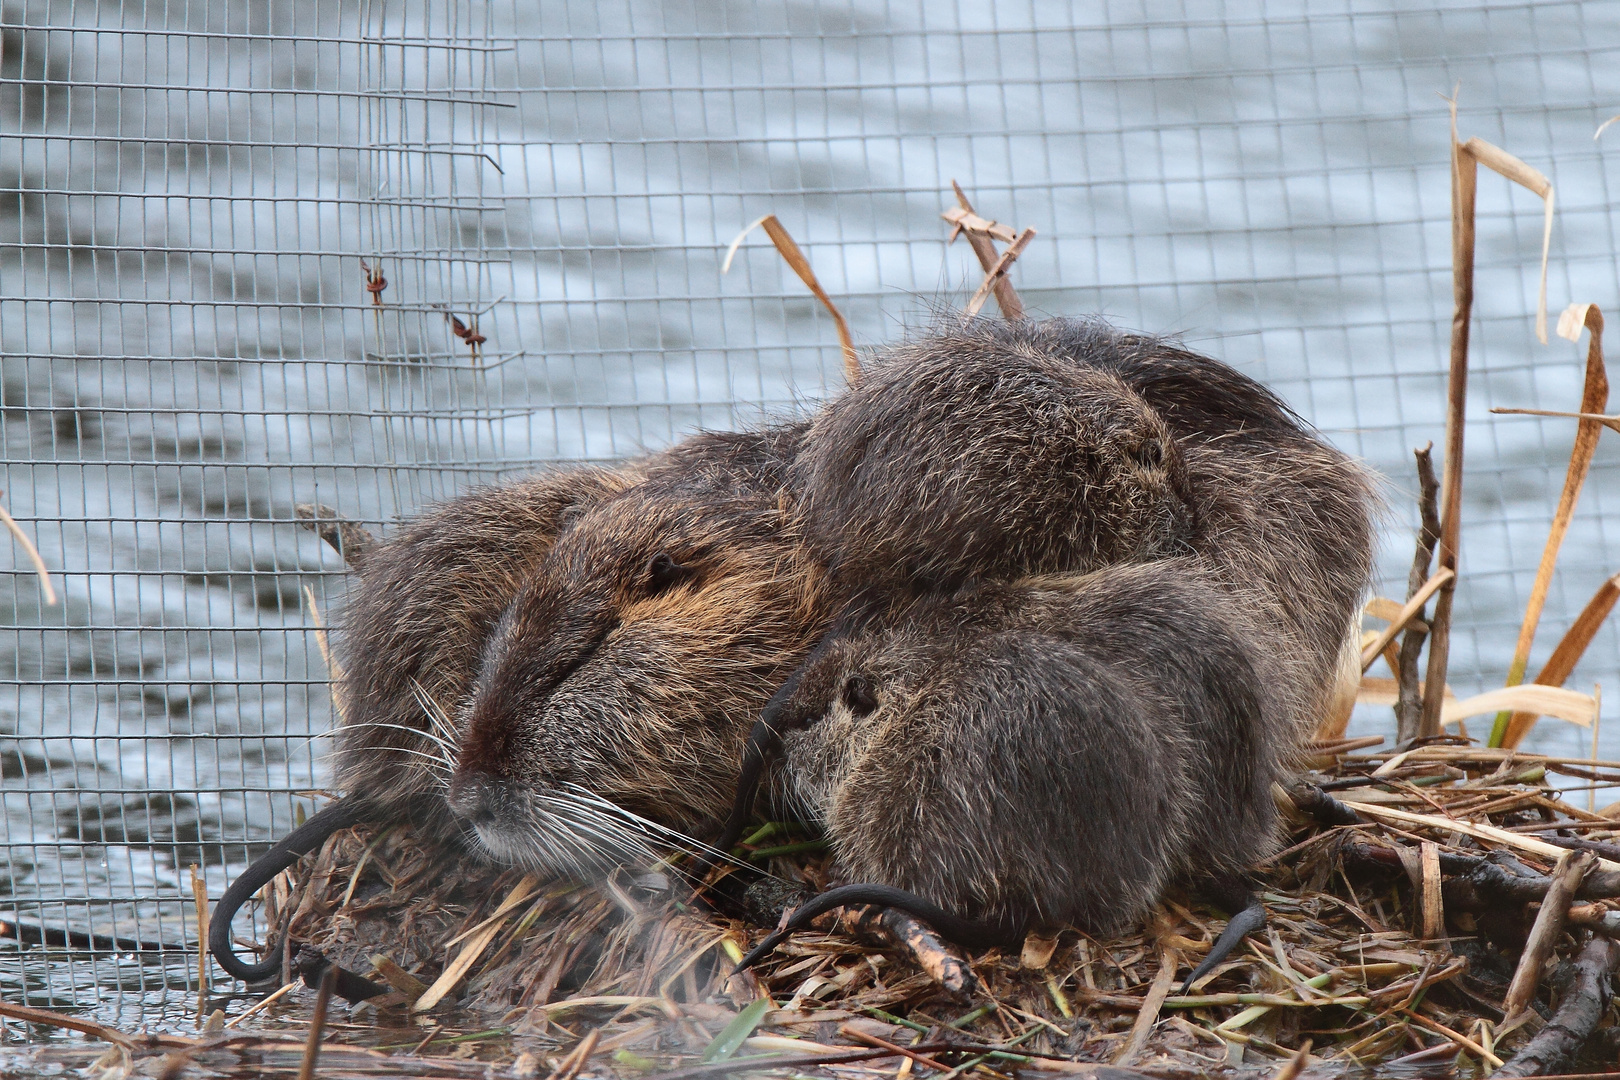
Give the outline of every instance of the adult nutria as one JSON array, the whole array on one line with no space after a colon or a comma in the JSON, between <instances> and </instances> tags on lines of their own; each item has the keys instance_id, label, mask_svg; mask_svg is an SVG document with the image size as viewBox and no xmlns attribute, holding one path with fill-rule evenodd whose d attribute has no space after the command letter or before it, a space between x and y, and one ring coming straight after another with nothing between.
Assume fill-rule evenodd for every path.
<instances>
[{"instance_id":1,"label":"adult nutria","mask_svg":"<svg viewBox=\"0 0 1620 1080\"><path fill-rule=\"evenodd\" d=\"M1226 887L1272 849L1277 828L1269 791L1289 742L1290 710L1259 628L1232 605L1229 590L1195 558L1173 559L987 585L917 603L890 628L827 637L769 705L765 720L783 741L782 785L791 804L827 828L836 875L857 885L833 891L815 909L873 898L908 909L969 944L1016 943L1027 930L1076 926L1096 934L1111 934L1142 918L1170 883Z\"/></svg>"},{"instance_id":2,"label":"adult nutria","mask_svg":"<svg viewBox=\"0 0 1620 1080\"><path fill-rule=\"evenodd\" d=\"M681 828L713 815L714 794L668 794L705 738L715 754L735 756L748 725L815 632L813 566L793 563L780 494L803 424L783 424L755 432L699 434L661 453L614 468L565 469L463 496L425 515L366 558L338 647L343 671L336 759L338 784L348 795L281 842L233 882L216 913L210 948L229 973L252 982L279 972L279 961L245 965L233 954L230 917L269 878L338 828L363 822L410 822L424 839L464 840L468 823L450 812L444 798L458 754L512 747L514 767L545 737L572 762L564 785L576 807L557 812L574 826L554 859L581 868L597 863L591 843L621 855L642 812ZM583 661L543 707L530 686L504 696L500 671L582 648L568 628L594 633L612 621L596 665ZM649 565L659 553L682 559L661 598L641 592ZM483 671L482 708L470 744L457 724ZM639 787L651 797L629 800L621 813L604 800ZM695 701L713 732L693 724L686 701ZM502 714L500 701L520 703L528 712ZM668 779L662 784L641 777L661 767Z\"/></svg>"},{"instance_id":3,"label":"adult nutria","mask_svg":"<svg viewBox=\"0 0 1620 1080\"><path fill-rule=\"evenodd\" d=\"M612 516L581 523L593 509L634 490L638 505L689 509L704 501L748 500L774 507L799 436L799 425L782 425L751 433L701 433L667 450L611 468L566 468L470 493L433 510L373 553L360 569L337 649L344 676L339 690L342 718L335 757L338 788L375 803L381 820L398 820L403 813L425 828L447 819L442 812L444 741L453 733L434 731L433 716L449 717L468 699L496 625L525 584L533 581L560 534L569 533L576 545L597 526L620 527ZM660 538L645 528L637 541L657 546ZM601 574L623 573L627 566L599 564ZM624 558L631 562L646 556L626 548ZM584 590L608 588L613 582L594 582ZM679 513L658 517L659 522L677 522ZM575 567L574 582L578 585L587 572Z\"/></svg>"}]
</instances>

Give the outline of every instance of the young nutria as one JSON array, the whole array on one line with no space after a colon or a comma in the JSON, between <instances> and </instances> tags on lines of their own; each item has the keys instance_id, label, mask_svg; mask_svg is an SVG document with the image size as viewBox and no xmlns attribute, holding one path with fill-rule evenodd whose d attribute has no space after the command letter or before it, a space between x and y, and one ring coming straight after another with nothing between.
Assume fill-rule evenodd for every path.
<instances>
[{"instance_id":1,"label":"young nutria","mask_svg":"<svg viewBox=\"0 0 1620 1080\"><path fill-rule=\"evenodd\" d=\"M917 603L890 628L829 635L770 704L765 720L783 741L782 785L791 804L827 828L839 877L858 884L823 896L843 902L877 899L938 921L937 930L976 943L1015 943L1028 930L1076 926L1095 934L1111 934L1142 918L1170 883L1229 884L1274 847L1275 812L1269 791L1289 744L1290 710L1259 628L1233 606L1229 591L1195 558L1177 558L981 587Z\"/></svg>"},{"instance_id":2,"label":"young nutria","mask_svg":"<svg viewBox=\"0 0 1620 1080\"><path fill-rule=\"evenodd\" d=\"M1371 574L1373 497L1364 471L1313 435L1270 391L1218 361L1093 321L1056 320L976 323L938 331L874 358L858 383L816 417L792 470L809 544L861 597L754 727L724 847L738 835L789 709L803 682L847 648L836 641L876 633L881 655L902 661L901 691L928 703L932 724L953 737L917 737L947 778L952 747L992 755L1014 745L1046 761L1053 752L1017 740L1074 716L1060 690L1105 649L1100 639L1048 651L1049 639L1090 632L1088 606L1045 605L1033 632L994 638L1000 663L972 661L985 640L964 640L916 600L963 583L1008 582L1025 574L1116 567L1087 581L1138 584L1140 599L1112 585L1086 603L1122 605L1095 625L1142 648L1133 658L1109 660L1167 687L1203 741L1130 744L1128 720L1116 765L1184 777L1158 796L1177 805L1149 807L1139 784L1131 798L1098 796L1085 831L1065 846L1043 835L1027 850L1005 842L993 804L974 800L967 784L939 802L915 799L908 785L850 785L839 771L855 759L820 744L787 744L787 776L801 795L816 789L836 837L834 790L848 793L873 827L847 825L838 849L851 873L931 899L941 932L968 935L1074 918L1091 927L1108 926L1153 900L1166 875L1186 875L1193 852L1216 889L1245 909L1210 956L1216 959L1264 916L1235 877L1270 837L1269 778L1306 736L1334 695L1347 635ZM911 813L921 830L942 805L941 834L976 839L929 864L907 864L884 840ZM1237 708L1221 699L1219 666L1205 668L1202 689L1177 666L1192 657L1223 657L1236 687L1265 688L1265 708ZM1004 689L1018 722L985 727L976 711ZM1056 789L1071 780L1110 789L1078 758L1077 773L1040 773ZM821 910L862 896L837 889L800 909L792 926ZM1148 625L1179 623L1154 643L1129 632L1133 617ZM988 789L1006 808L1031 789L1004 781ZM1175 745L1208 757L1188 781ZM1003 611L992 584L972 594ZM1045 867L1034 879L1018 869L1020 858ZM879 741L880 757L906 740Z\"/></svg>"},{"instance_id":3,"label":"young nutria","mask_svg":"<svg viewBox=\"0 0 1620 1080\"><path fill-rule=\"evenodd\" d=\"M817 414L791 470L808 543L837 575L870 592L910 593L975 580L1090 568L1181 553L1200 556L1234 591L1234 603L1275 627L1266 644L1289 660L1300 731L1308 731L1333 693L1341 650L1371 576L1373 497L1365 470L1318 438L1266 388L1222 363L1155 338L1120 333L1099 320L979 320L939 329L869 359L859 382Z\"/></svg>"},{"instance_id":4,"label":"young nutria","mask_svg":"<svg viewBox=\"0 0 1620 1080\"><path fill-rule=\"evenodd\" d=\"M1183 455L1162 417L1117 375L1051 350L1034 349L978 331L978 322L967 330L933 334L879 353L863 370L862 379L817 412L791 473L807 542L837 578L864 592L950 588L970 580L1036 573L1079 572L1121 562L1167 556L1181 549L1194 524Z\"/></svg>"}]
</instances>

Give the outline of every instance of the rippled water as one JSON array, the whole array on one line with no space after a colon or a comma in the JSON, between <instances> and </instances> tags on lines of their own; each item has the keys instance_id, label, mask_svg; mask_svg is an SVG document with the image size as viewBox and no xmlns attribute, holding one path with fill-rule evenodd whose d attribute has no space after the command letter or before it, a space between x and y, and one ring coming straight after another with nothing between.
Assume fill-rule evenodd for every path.
<instances>
[{"instance_id":1,"label":"rippled water","mask_svg":"<svg viewBox=\"0 0 1620 1080\"><path fill-rule=\"evenodd\" d=\"M47 609L25 562L0 581L4 827L0 896L27 921L182 945L193 938L188 865L200 863L213 896L244 857L310 807L330 712L315 618L340 609L345 577L336 556L295 524L294 504L319 501L381 528L424 502L547 460L613 457L809 405L839 384L833 325L756 235L722 277L724 245L754 217L777 212L868 345L890 340L978 276L965 246L948 247L938 214L958 178L985 214L1040 231L1014 273L1027 302L1045 313L1101 312L1125 326L1178 334L1267 381L1338 442L1390 476L1389 593L1402 588L1409 554L1410 447L1440 436L1450 288L1445 105L1437 95L1460 85L1460 127L1520 154L1558 185L1549 302L1614 302L1613 149L1591 134L1620 104L1620 7L1599 3L1218 6L1192 3L1174 20L1128 5L996 4L982 12L940 3L369 3L172 4L159 7L0 1L0 430L5 449L4 503L36 540L66 600ZM1535 197L1484 174L1462 585L1452 681L1463 693L1501 680L1569 449L1567 421L1490 418L1491 405L1574 408L1583 349L1531 335L1542 210ZM0 952L0 991L35 1004L93 1003L121 1022L185 1015L192 974L186 959L75 962L33 950ZM1533 666L1620 557L1616 442L1604 441L1561 565ZM1616 634L1606 629L1570 684L1620 684ZM1548 722L1538 745L1583 754L1588 734ZM450 331L447 308L487 337L478 359ZM389 280L374 306L360 257ZM1368 711L1358 729L1388 731L1389 717ZM1620 724L1601 741L1620 758Z\"/></svg>"}]
</instances>

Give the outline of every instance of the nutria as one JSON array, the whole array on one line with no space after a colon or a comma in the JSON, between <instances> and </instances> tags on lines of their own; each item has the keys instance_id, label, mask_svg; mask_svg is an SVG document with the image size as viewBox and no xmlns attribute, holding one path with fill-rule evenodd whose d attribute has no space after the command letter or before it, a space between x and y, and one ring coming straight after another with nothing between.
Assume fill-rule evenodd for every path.
<instances>
[{"instance_id":1,"label":"nutria","mask_svg":"<svg viewBox=\"0 0 1620 1080\"><path fill-rule=\"evenodd\" d=\"M734 800L735 765L753 720L825 628L821 575L804 553L776 491L695 489L684 495L642 484L592 507L563 532L500 618L485 648L477 678L454 723L460 740L447 800L451 809L494 858L524 866L587 875L650 852L662 829L675 830L677 840L714 829Z\"/></svg>"},{"instance_id":2,"label":"nutria","mask_svg":"<svg viewBox=\"0 0 1620 1080\"><path fill-rule=\"evenodd\" d=\"M348 795L289 836L234 881L217 909L209 947L226 971L251 983L276 974L278 960L246 965L233 954L230 918L267 880L337 829L362 822L410 822L426 840L459 841L467 823L447 810L444 796L458 751L489 755L497 745L514 750L516 765L543 735L560 739L554 748L573 758L558 794L571 802L554 820L573 823L572 853L552 857L581 869L601 863L593 836L611 853L644 841L643 812L681 828L722 812L726 799L679 791L675 772L712 737L714 753L735 757L749 722L815 634L811 566L796 574L782 517L781 490L804 425L783 423L756 432L699 434L661 453L614 468L570 468L467 494L425 515L366 558L339 646L344 677L339 689L338 783ZM560 684L549 712L530 686L503 691L501 665L545 665L556 651L580 650L566 628L600 626L616 623L591 662ZM639 591L659 553L680 557L661 600ZM466 748L454 719L473 698L476 681L484 704ZM531 710L502 731L497 702L509 700ZM696 702L711 731L670 705L684 697ZM642 783L640 770L664 767L664 785ZM630 791L622 810L601 798ZM591 727L568 730L571 717ZM599 784L594 793L567 785Z\"/></svg>"},{"instance_id":3,"label":"nutria","mask_svg":"<svg viewBox=\"0 0 1620 1080\"><path fill-rule=\"evenodd\" d=\"M906 908L967 944L1016 943L1026 931L1073 927L1109 935L1142 918L1172 882L1225 888L1273 848L1277 819L1269 791L1289 743L1290 705L1260 628L1233 606L1229 589L1196 558L1181 558L995 584L917 602L891 628L828 636L769 705L764 720L783 740L782 785L792 806L824 826L833 846L835 874L852 884L796 915L791 927L830 904L874 900Z\"/></svg>"},{"instance_id":4,"label":"nutria","mask_svg":"<svg viewBox=\"0 0 1620 1080\"><path fill-rule=\"evenodd\" d=\"M908 648L907 620L920 617L914 600L968 583L1006 581L1024 574L1138 564L1148 584L1159 574L1198 576L1203 616L1218 606L1232 627L1220 628L1190 612L1177 646L1201 653L1247 650L1249 667L1267 670L1263 733L1239 711L1221 714L1254 737L1226 744L1227 758L1205 777L1272 774L1306 736L1335 694L1344 648L1371 571L1373 498L1366 473L1319 439L1267 389L1223 364L1156 339L1120 333L1096 320L982 321L940 330L870 360L861 381L817 416L792 470L809 546L860 594L828 641L886 631L901 654ZM1225 848L1194 847L1213 872L1214 891L1246 908L1221 939L1226 950L1262 916L1234 875L1256 851L1254 820L1271 820L1267 789L1233 784L1187 802L1236 808ZM936 879L924 891L958 904L931 910L971 935L1018 923L992 903L985 883L1011 870L988 850L1004 840L992 814L977 819L987 858L981 874L952 859L935 865L978 885L953 895ZM751 734L729 828L719 846L735 840L779 736L780 708L807 674L827 663L820 647ZM1093 924L1107 923L1098 886L1131 911L1158 893L1150 878L1126 872L1119 883L1097 877L1087 901L1071 899L1062 910ZM946 658L965 643L938 625L929 630L944 642L912 676L941 683L928 700L947 702L973 688ZM1138 858L1171 873L1127 822L1086 834L1107 865ZM810 776L826 791L838 783L835 761L814 754L797 761L790 746L787 772L801 790ZM882 830L854 833L843 846L851 867L882 868L868 858ZM928 813L928 806L876 787L864 793L874 813L887 813L891 799L911 813ZM1173 657L1148 651L1137 661L1145 677L1173 670ZM1029 707L1060 702L1031 674ZM1053 873L1094 874L1095 861ZM1061 679L1068 663L1059 655L1047 677ZM826 895L794 917L834 905ZM1150 589L1140 616L1156 618ZM1195 716L1206 711L1195 696L1184 703ZM1036 904L1022 910L1031 919L1047 918ZM1060 631L1061 606L1044 632ZM894 888L896 868L876 880ZM952 724L948 703L937 722ZM1029 884L1022 903L1041 895Z\"/></svg>"},{"instance_id":5,"label":"nutria","mask_svg":"<svg viewBox=\"0 0 1620 1080\"><path fill-rule=\"evenodd\" d=\"M1122 333L1096 319L980 320L943 326L866 361L861 380L817 414L791 470L807 542L837 576L847 577L868 591L915 592L919 582L933 588L1190 553L1216 568L1245 609L1276 621L1266 645L1290 660L1301 730L1312 725L1333 693L1341 650L1371 576L1373 499L1366 471L1322 441L1269 390L1223 363L1156 338Z\"/></svg>"},{"instance_id":6,"label":"nutria","mask_svg":"<svg viewBox=\"0 0 1620 1080\"><path fill-rule=\"evenodd\" d=\"M1184 460L1168 426L1155 410L1117 375L1050 349L1036 349L976 331L977 322L966 331L935 333L880 353L863 368L862 379L818 411L791 471L807 544L824 560L834 577L865 593L952 588L968 580L1057 572L1081 572L1116 563L1167 556L1181 549L1194 524Z\"/></svg>"},{"instance_id":7,"label":"nutria","mask_svg":"<svg viewBox=\"0 0 1620 1080\"><path fill-rule=\"evenodd\" d=\"M701 433L659 453L611 469L596 467L563 469L465 495L420 518L400 536L375 551L362 567L339 646L343 722L337 733L337 787L377 803L377 820L411 819L420 828L461 830L442 811L444 756L456 733L433 730L433 717L452 717L471 693L497 624L527 582L534 583L559 536L568 535L572 551L589 551L549 565L566 569L581 604L593 604L628 583L607 576L637 573L658 548L694 543L693 521L710 502L767 530L803 425L783 424L752 432ZM640 508L655 515L642 522L629 520ZM609 503L617 509L590 518L592 511ZM665 525L678 531L671 536L657 533Z\"/></svg>"}]
</instances>

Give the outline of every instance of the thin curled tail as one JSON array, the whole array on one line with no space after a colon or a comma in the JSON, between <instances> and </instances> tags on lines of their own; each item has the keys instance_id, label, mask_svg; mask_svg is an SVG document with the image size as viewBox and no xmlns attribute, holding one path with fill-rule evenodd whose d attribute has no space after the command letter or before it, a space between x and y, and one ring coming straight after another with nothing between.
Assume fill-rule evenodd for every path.
<instances>
[{"instance_id":1,"label":"thin curled tail","mask_svg":"<svg viewBox=\"0 0 1620 1080\"><path fill-rule=\"evenodd\" d=\"M235 914L253 895L303 855L316 848L336 831L360 823L361 817L356 800L351 796L339 800L320 811L279 841L232 882L217 904L210 921L208 945L210 953L227 973L247 983L262 982L280 974L281 965L279 944L271 941L266 959L255 964L245 963L234 951L231 926Z\"/></svg>"},{"instance_id":2,"label":"thin curled tail","mask_svg":"<svg viewBox=\"0 0 1620 1080\"><path fill-rule=\"evenodd\" d=\"M913 893L889 886L869 883L855 883L834 888L821 893L795 909L785 922L746 954L735 968L733 974L747 970L793 933L804 928L821 914L840 907L858 905L873 905L901 910L927 924L943 938L968 948L1015 944L1024 937L1024 927L1015 923L970 919L952 913Z\"/></svg>"},{"instance_id":3,"label":"thin curled tail","mask_svg":"<svg viewBox=\"0 0 1620 1080\"><path fill-rule=\"evenodd\" d=\"M1231 906L1235 913L1211 947L1209 953L1187 978L1182 987L1182 995L1188 994L1193 984L1227 958L1238 946L1246 936L1264 926L1266 918L1266 912L1261 902L1246 888L1242 888L1241 901Z\"/></svg>"}]
</instances>

